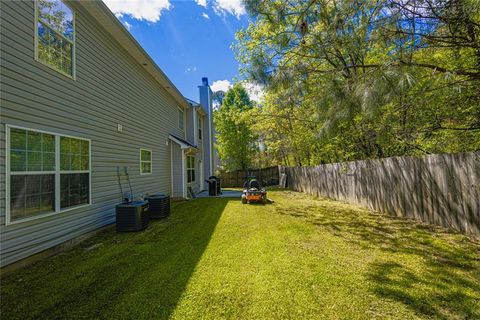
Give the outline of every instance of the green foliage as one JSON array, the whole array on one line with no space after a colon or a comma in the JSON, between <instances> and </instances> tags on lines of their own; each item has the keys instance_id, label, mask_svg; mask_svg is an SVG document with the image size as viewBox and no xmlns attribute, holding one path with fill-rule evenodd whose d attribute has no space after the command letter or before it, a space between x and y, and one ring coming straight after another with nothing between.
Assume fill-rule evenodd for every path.
<instances>
[{"instance_id":1,"label":"green foliage","mask_svg":"<svg viewBox=\"0 0 480 320\"><path fill-rule=\"evenodd\" d=\"M212 97L212 101L213 99L214 104L220 106L222 104L224 96L225 96L225 92L220 90L218 91L213 92Z\"/></svg>"},{"instance_id":2,"label":"green foliage","mask_svg":"<svg viewBox=\"0 0 480 320\"><path fill-rule=\"evenodd\" d=\"M252 108L253 105L245 88L239 83L237 83L231 89L227 91L222 100L222 108L225 109L230 110L234 109L240 111L245 111Z\"/></svg>"},{"instance_id":3,"label":"green foliage","mask_svg":"<svg viewBox=\"0 0 480 320\"><path fill-rule=\"evenodd\" d=\"M480 3L476 1L397 1L381 0L360 2L351 0L334 1L326 0L309 0L293 2L268 1L247 1L246 7L254 18L248 28L237 33L236 54L242 65L242 71L249 79L266 85L267 93L256 125L273 162L301 165L401 155L416 155L480 150Z\"/></svg>"},{"instance_id":4,"label":"green foliage","mask_svg":"<svg viewBox=\"0 0 480 320\"><path fill-rule=\"evenodd\" d=\"M214 112L214 117L215 129L217 133L216 147L224 169L228 170L247 169L252 163L256 149L256 138L250 126L250 119L253 108L253 104L248 95L244 87L240 84L235 84L232 88L227 91L222 100L222 104L219 109Z\"/></svg>"}]
</instances>

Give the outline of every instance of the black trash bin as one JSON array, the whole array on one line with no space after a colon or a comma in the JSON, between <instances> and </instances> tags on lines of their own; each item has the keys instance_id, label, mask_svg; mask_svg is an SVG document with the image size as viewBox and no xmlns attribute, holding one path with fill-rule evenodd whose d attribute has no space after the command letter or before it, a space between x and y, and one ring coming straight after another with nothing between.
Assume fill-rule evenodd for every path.
<instances>
[{"instance_id":1,"label":"black trash bin","mask_svg":"<svg viewBox=\"0 0 480 320\"><path fill-rule=\"evenodd\" d=\"M221 195L222 194L221 187L221 179L219 177L215 176L213 176L209 177L215 179L217 183L216 184L216 189L217 195Z\"/></svg>"},{"instance_id":2,"label":"black trash bin","mask_svg":"<svg viewBox=\"0 0 480 320\"><path fill-rule=\"evenodd\" d=\"M217 188L217 180L211 177L206 181L208 184L208 190L209 196L216 196L218 195Z\"/></svg>"},{"instance_id":3,"label":"black trash bin","mask_svg":"<svg viewBox=\"0 0 480 320\"><path fill-rule=\"evenodd\" d=\"M149 212L150 218L157 219L164 218L170 215L170 198L167 194L160 194L155 194L145 197L145 200L147 200L149 204Z\"/></svg>"}]
</instances>

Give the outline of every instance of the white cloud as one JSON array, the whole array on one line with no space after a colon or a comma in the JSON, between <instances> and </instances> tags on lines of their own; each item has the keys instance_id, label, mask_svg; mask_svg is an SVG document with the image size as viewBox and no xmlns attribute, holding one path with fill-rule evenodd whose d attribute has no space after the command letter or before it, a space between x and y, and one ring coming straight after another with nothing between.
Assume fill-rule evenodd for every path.
<instances>
[{"instance_id":1,"label":"white cloud","mask_svg":"<svg viewBox=\"0 0 480 320\"><path fill-rule=\"evenodd\" d=\"M263 98L265 91L264 93L264 88L260 85L250 82L246 81L242 81L242 85L246 90L251 100L258 102ZM219 91L223 91L225 92L229 90L233 85L229 80L218 80L213 82L210 86L212 91L214 92Z\"/></svg>"},{"instance_id":2,"label":"white cloud","mask_svg":"<svg viewBox=\"0 0 480 320\"><path fill-rule=\"evenodd\" d=\"M202 15L205 19L209 19L211 18L207 15L209 14L203 13L202 13Z\"/></svg>"},{"instance_id":3,"label":"white cloud","mask_svg":"<svg viewBox=\"0 0 480 320\"><path fill-rule=\"evenodd\" d=\"M258 102L263 98L265 91L264 93L264 88L260 85L254 83L248 82L244 82L243 85L245 88L251 100Z\"/></svg>"},{"instance_id":4,"label":"white cloud","mask_svg":"<svg viewBox=\"0 0 480 320\"><path fill-rule=\"evenodd\" d=\"M222 91L226 92L232 85L229 80L216 80L218 81L214 81L210 86L211 90L214 92L218 91Z\"/></svg>"},{"instance_id":5,"label":"white cloud","mask_svg":"<svg viewBox=\"0 0 480 320\"><path fill-rule=\"evenodd\" d=\"M171 8L171 4L169 0L103 0L109 8L117 17L121 17L124 15L129 15L133 18L140 20L145 20L149 22L156 23L160 18L162 10L168 10Z\"/></svg>"},{"instance_id":6,"label":"white cloud","mask_svg":"<svg viewBox=\"0 0 480 320\"><path fill-rule=\"evenodd\" d=\"M123 23L126 28L126 29L130 31L132 26L131 24L126 21L123 21Z\"/></svg>"},{"instance_id":7,"label":"white cloud","mask_svg":"<svg viewBox=\"0 0 480 320\"><path fill-rule=\"evenodd\" d=\"M215 0L214 4L213 5L214 11L218 14L231 13L229 14L235 15L239 19L241 15L246 14L246 11L241 1L242 0Z\"/></svg>"},{"instance_id":8,"label":"white cloud","mask_svg":"<svg viewBox=\"0 0 480 320\"><path fill-rule=\"evenodd\" d=\"M196 3L200 6L202 6L206 8L207 6L207 0L195 0Z\"/></svg>"}]
</instances>

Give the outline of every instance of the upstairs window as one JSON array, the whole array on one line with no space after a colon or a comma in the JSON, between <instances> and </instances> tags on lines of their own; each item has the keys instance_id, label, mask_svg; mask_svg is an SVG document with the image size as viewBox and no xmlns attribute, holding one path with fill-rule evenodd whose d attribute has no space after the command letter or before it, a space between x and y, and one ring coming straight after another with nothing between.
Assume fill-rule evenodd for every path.
<instances>
[{"instance_id":1,"label":"upstairs window","mask_svg":"<svg viewBox=\"0 0 480 320\"><path fill-rule=\"evenodd\" d=\"M184 121L185 123L184 115L184 111L182 109L178 109L178 125L181 130L184 130Z\"/></svg>"},{"instance_id":2,"label":"upstairs window","mask_svg":"<svg viewBox=\"0 0 480 320\"><path fill-rule=\"evenodd\" d=\"M69 7L59 0L36 0L36 59L50 67L70 77L74 77L75 73L74 67L75 47L74 13Z\"/></svg>"},{"instance_id":3,"label":"upstairs window","mask_svg":"<svg viewBox=\"0 0 480 320\"><path fill-rule=\"evenodd\" d=\"M144 149L140 149L140 171L141 175L147 174L151 174L152 172L152 151L150 150Z\"/></svg>"}]
</instances>

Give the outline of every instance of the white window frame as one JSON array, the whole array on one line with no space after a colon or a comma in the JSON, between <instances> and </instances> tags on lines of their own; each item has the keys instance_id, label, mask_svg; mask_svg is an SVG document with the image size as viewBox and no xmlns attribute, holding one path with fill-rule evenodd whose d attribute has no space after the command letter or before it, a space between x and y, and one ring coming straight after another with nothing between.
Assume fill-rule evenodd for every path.
<instances>
[{"instance_id":1,"label":"white window frame","mask_svg":"<svg viewBox=\"0 0 480 320\"><path fill-rule=\"evenodd\" d=\"M178 126L180 130L185 131L185 110L181 108L178 108L179 114L178 112L177 118L178 116ZM180 112L182 113L182 117L180 117Z\"/></svg>"},{"instance_id":2,"label":"white window frame","mask_svg":"<svg viewBox=\"0 0 480 320\"><path fill-rule=\"evenodd\" d=\"M187 179L187 183L191 184L196 182L195 170L196 164L196 158L195 156L187 155L186 162L186 167ZM193 171L193 179L192 181L188 181L188 176L189 171ZM193 160L193 167L189 167L189 158L192 158Z\"/></svg>"},{"instance_id":3,"label":"white window frame","mask_svg":"<svg viewBox=\"0 0 480 320\"><path fill-rule=\"evenodd\" d=\"M5 197L6 203L6 213L5 226L12 225L39 219L46 217L63 213L92 205L92 195L91 154L91 139L81 137L73 136L19 126L6 124L5 126L6 134L5 152L6 158L6 193ZM10 214L10 179L11 175L23 175L26 174L54 174L55 178L55 210L50 212L45 213L12 221ZM53 135L55 140L55 171L28 171L11 173L10 168L10 130L11 128ZM67 174L70 173L89 173L89 201L88 203L70 207L62 210L60 206L61 200L61 191L60 180L61 174ZM88 141L89 145L89 170L60 170L60 138L62 137L71 138L81 140Z\"/></svg>"},{"instance_id":4,"label":"white window frame","mask_svg":"<svg viewBox=\"0 0 480 320\"><path fill-rule=\"evenodd\" d=\"M153 153L151 149L141 148L140 149L140 175L151 175L153 172ZM150 159L151 160L147 161L142 160L142 151L146 151L150 152ZM142 163L150 163L150 172L142 172Z\"/></svg>"},{"instance_id":5,"label":"white window frame","mask_svg":"<svg viewBox=\"0 0 480 320\"><path fill-rule=\"evenodd\" d=\"M73 37L73 41L67 38L63 35L58 32L52 27L47 23L43 21L42 22L63 39L71 43L72 45L72 75L68 74L41 60L38 55L38 27L39 19L38 4L38 0L34 0L35 10L34 8L35 15L34 28L35 32L34 39L34 60L51 69L71 79L76 80L76 15L74 10L64 0L60 0L64 5L70 9L72 13Z\"/></svg>"}]
</instances>

